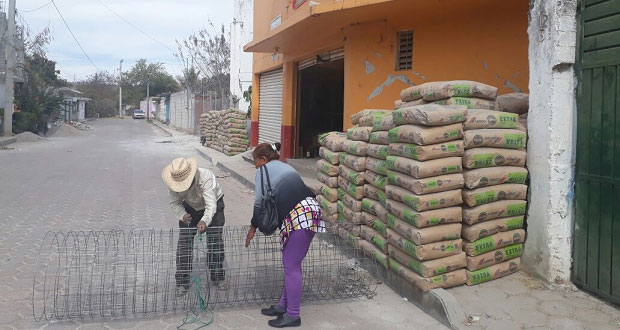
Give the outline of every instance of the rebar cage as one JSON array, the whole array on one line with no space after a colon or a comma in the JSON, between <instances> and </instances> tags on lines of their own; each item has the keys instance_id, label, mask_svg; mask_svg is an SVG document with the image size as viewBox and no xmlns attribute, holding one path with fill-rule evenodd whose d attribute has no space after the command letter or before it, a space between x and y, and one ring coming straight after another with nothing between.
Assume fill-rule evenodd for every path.
<instances>
[{"instance_id":1,"label":"rebar cage","mask_svg":"<svg viewBox=\"0 0 620 330\"><path fill-rule=\"evenodd\" d=\"M76 232L48 232L41 246L33 286L32 304L35 321L160 315L194 311L201 304L211 309L275 303L279 299L284 281L279 237L257 234L248 249L244 245L248 227L225 227L218 232L210 232L194 237L195 229L82 231ZM377 285L368 269L377 265L358 250L348 245L333 235L325 233L315 235L302 266L304 302L350 299L373 294ZM193 248L183 249L181 242L189 242ZM187 289L188 293L179 292L179 285ZM221 235L222 245L216 235Z\"/></svg>"}]
</instances>

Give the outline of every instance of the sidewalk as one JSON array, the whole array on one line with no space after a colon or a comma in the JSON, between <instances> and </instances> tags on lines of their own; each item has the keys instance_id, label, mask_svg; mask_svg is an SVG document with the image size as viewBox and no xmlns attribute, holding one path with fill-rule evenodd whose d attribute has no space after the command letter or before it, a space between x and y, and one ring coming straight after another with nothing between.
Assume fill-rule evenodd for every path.
<instances>
[{"instance_id":1,"label":"sidewalk","mask_svg":"<svg viewBox=\"0 0 620 330\"><path fill-rule=\"evenodd\" d=\"M549 285L522 272L519 273L493 281L473 286L463 286L435 292L443 296L438 300L444 304L443 308L453 317L450 322L453 329L508 330L514 329L561 330L567 329L604 330L620 330L620 310L574 287L556 288ZM253 190L256 168L241 155L230 157L214 150L201 146L198 137L192 137L195 141L195 148L198 153L209 160L220 169L228 173L248 188ZM312 188L318 183L314 177L313 163L317 160L308 159L290 160L290 165L296 168L308 186ZM187 135L169 129L159 123L155 124L173 136ZM422 306L424 302L414 302L429 314L433 313Z\"/></svg>"}]
</instances>

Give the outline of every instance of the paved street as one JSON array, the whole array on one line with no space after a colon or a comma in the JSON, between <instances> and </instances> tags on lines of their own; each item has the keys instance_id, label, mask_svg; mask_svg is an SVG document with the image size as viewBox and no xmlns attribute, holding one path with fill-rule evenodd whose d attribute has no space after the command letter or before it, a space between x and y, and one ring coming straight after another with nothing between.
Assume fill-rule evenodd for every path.
<instances>
[{"instance_id":1,"label":"paved street","mask_svg":"<svg viewBox=\"0 0 620 330\"><path fill-rule=\"evenodd\" d=\"M170 137L156 127L141 120L122 119L108 119L88 123L95 129L84 136L66 137L53 137L39 142L19 143L10 146L14 150L0 150L0 302L0 329L175 329L181 322L183 315L136 320L132 319L114 320L104 323L82 322L37 323L33 321L31 301L33 271L41 240L47 231L57 231L126 228L173 228L177 223L167 205L167 189L161 178L161 169L175 157L195 155L193 145L186 139ZM444 328L432 318L380 284L376 297L371 300L365 298L352 302L303 306L302 317L305 329L348 329L352 328L385 329L439 329ZM253 193L200 157L200 166L212 169L218 176L226 197L226 211L227 225L241 225L249 223ZM256 307L242 310L217 310L214 329L266 329L267 318L261 317Z\"/></svg>"}]
</instances>

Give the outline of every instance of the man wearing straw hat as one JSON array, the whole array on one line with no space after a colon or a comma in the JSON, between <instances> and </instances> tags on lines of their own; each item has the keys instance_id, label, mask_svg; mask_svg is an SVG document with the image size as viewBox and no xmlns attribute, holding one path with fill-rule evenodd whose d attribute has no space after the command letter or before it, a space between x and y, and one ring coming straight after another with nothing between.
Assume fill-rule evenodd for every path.
<instances>
[{"instance_id":1,"label":"man wearing straw hat","mask_svg":"<svg viewBox=\"0 0 620 330\"><path fill-rule=\"evenodd\" d=\"M190 284L190 276L192 269L194 236L198 230L201 234L206 232L207 256L208 267L210 272L211 281L217 286L225 279L225 272L222 268L224 257L224 245L222 235L222 229L225 223L223 194L214 174L209 170L197 167L197 159L192 157L188 159L180 158L175 159L162 170L162 178L169 188L170 207L178 218L180 230L176 256L177 270L175 276L177 288L177 295L182 296L187 292Z\"/></svg>"}]
</instances>

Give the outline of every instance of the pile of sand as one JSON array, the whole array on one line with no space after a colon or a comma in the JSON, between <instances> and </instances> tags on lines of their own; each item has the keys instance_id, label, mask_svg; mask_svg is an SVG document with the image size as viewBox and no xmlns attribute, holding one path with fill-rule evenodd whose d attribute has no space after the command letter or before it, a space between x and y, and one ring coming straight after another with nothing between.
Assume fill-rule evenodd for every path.
<instances>
[{"instance_id":1,"label":"pile of sand","mask_svg":"<svg viewBox=\"0 0 620 330\"><path fill-rule=\"evenodd\" d=\"M55 137L64 137L79 136L86 135L87 133L69 125L63 124L53 133L54 138Z\"/></svg>"},{"instance_id":2,"label":"pile of sand","mask_svg":"<svg viewBox=\"0 0 620 330\"><path fill-rule=\"evenodd\" d=\"M24 132L16 135L17 141L18 142L35 142L43 140L43 137L42 137L31 132Z\"/></svg>"}]
</instances>

